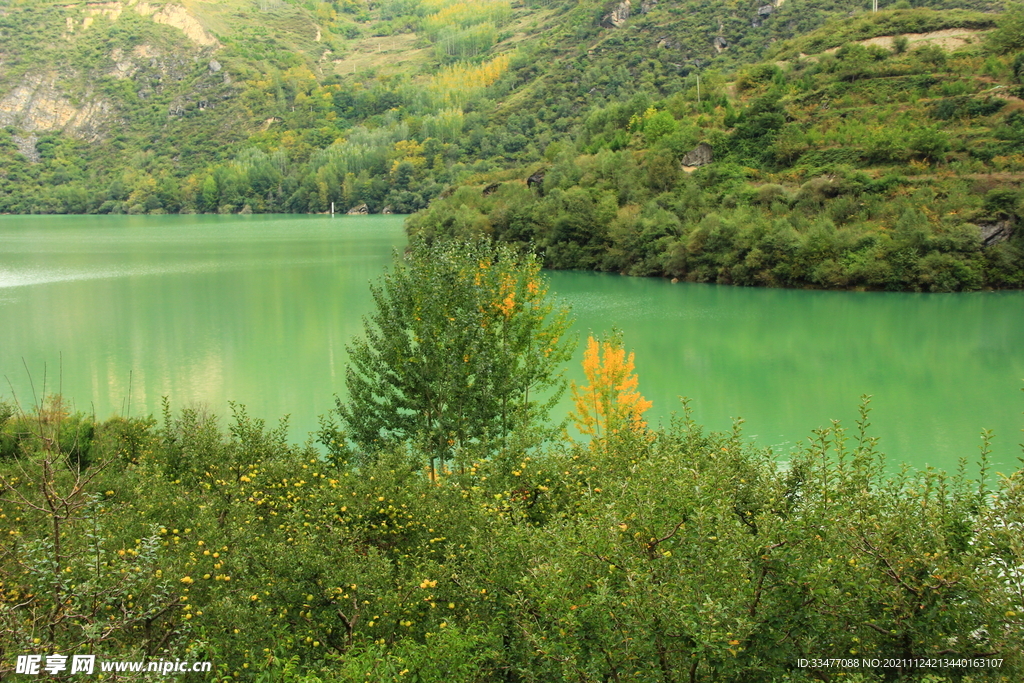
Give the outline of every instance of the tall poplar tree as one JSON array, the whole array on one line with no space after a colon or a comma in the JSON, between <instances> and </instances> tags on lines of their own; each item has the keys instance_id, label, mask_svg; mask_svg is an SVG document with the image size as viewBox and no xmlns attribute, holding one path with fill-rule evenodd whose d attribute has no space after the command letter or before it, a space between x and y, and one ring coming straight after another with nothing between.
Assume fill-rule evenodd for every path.
<instances>
[{"instance_id":1,"label":"tall poplar tree","mask_svg":"<svg viewBox=\"0 0 1024 683\"><path fill-rule=\"evenodd\" d=\"M488 241L431 243L417 242L372 289L376 311L364 321L364 333L348 347L350 362L345 375L349 400L336 402L347 435L367 454L398 443L415 443L428 453L432 475L439 460L441 467L465 446L504 446L513 432L542 420L564 387L562 365L571 355L573 345L567 334L570 323L568 310L551 303L537 258Z\"/></svg>"}]
</instances>

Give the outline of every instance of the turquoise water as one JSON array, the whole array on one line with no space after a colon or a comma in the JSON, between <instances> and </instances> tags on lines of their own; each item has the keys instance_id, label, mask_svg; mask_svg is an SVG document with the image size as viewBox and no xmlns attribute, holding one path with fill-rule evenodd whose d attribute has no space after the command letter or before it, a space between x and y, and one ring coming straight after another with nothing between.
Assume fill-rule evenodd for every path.
<instances>
[{"instance_id":1,"label":"turquoise water","mask_svg":"<svg viewBox=\"0 0 1024 683\"><path fill-rule=\"evenodd\" d=\"M176 407L200 404L223 416L230 401L243 402L251 414L273 421L289 413L292 440L303 441L344 388L345 347L372 306L368 287L405 243L401 216L111 216L107 217L0 217L0 395L28 404L38 395L60 391L78 409L98 415L159 413L162 396ZM784 454L805 441L813 429L840 418L852 426L861 394L873 394L872 430L894 462L955 468L958 458L976 459L982 428L994 429L995 458L1005 470L1016 464L1024 417L1024 292L933 295L744 289L584 273L549 272L553 291L573 306L580 338L618 326L635 355L642 393L654 402L650 422L666 421L682 395L690 396L697 420L721 430L742 416L746 435ZM567 376L582 381L577 359Z\"/></svg>"},{"instance_id":2,"label":"turquoise water","mask_svg":"<svg viewBox=\"0 0 1024 683\"><path fill-rule=\"evenodd\" d=\"M853 428L862 395L871 395L871 433L881 439L881 448L895 461L954 469L961 457L977 460L981 429L992 429L994 458L1005 466L1016 466L1024 417L1024 292L1006 292L938 295L920 294L771 290L690 284L598 274L553 273L553 287L571 302L583 329L601 330L613 324L622 330L627 347L634 350L642 393L654 403L655 420L664 419L681 396L691 397L696 421L716 429L730 429L733 418L744 418L744 433L784 454L806 443L813 429L830 426L834 418Z\"/></svg>"}]
</instances>

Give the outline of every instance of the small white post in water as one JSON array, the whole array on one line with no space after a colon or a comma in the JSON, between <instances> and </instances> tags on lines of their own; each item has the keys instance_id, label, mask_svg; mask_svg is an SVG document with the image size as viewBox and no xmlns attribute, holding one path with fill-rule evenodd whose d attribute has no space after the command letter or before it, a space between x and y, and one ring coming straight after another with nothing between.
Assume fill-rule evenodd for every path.
<instances>
[{"instance_id":1,"label":"small white post in water","mask_svg":"<svg viewBox=\"0 0 1024 683\"><path fill-rule=\"evenodd\" d=\"M333 201L331 204L331 213L332 217L334 216L335 212L335 204Z\"/></svg>"}]
</instances>

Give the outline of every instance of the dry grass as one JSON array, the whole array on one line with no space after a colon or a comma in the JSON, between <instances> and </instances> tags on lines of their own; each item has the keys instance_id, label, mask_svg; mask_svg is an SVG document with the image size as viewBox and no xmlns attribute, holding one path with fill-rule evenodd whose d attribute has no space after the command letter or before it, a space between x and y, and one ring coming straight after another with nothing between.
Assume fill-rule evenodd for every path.
<instances>
[{"instance_id":1,"label":"dry grass","mask_svg":"<svg viewBox=\"0 0 1024 683\"><path fill-rule=\"evenodd\" d=\"M354 43L343 57L333 60L334 71L340 74L356 74L368 70L374 70L380 75L402 72L414 74L430 61L434 50L430 47L416 48L417 35L412 33L390 36L365 38Z\"/></svg>"},{"instance_id":2,"label":"dry grass","mask_svg":"<svg viewBox=\"0 0 1024 683\"><path fill-rule=\"evenodd\" d=\"M981 38L987 31L973 29L955 28L923 33L913 33L903 34L908 40L908 50L925 45L936 45L948 51L953 51L970 44L979 43ZM895 36L879 36L855 42L863 46L875 45L888 49L892 49ZM832 54L841 48L835 47L824 51Z\"/></svg>"}]
</instances>

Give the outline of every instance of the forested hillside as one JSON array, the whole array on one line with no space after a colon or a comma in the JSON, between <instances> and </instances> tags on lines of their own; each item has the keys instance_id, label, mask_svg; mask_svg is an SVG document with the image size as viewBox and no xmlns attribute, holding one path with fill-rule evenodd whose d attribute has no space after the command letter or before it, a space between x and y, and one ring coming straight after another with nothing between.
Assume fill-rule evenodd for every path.
<instances>
[{"instance_id":1,"label":"forested hillside","mask_svg":"<svg viewBox=\"0 0 1024 683\"><path fill-rule=\"evenodd\" d=\"M8 1L0 5L0 211L11 213L311 212L342 211L412 213L445 194L410 229L436 235L483 231L509 241L533 243L552 267L579 267L741 284L948 290L1022 285L1021 250L1013 236L1018 202L1021 19L992 2L895 4L877 12L823 0L722 3L677 1L611 2L410 0L310 2L291 0L72 3ZM704 162L698 167L681 163L700 143Z\"/></svg>"},{"instance_id":2,"label":"forested hillside","mask_svg":"<svg viewBox=\"0 0 1024 683\"><path fill-rule=\"evenodd\" d=\"M1020 82L1022 60L1006 42L1020 40L1009 25L984 37L969 26L985 26L986 14L887 11L777 45L771 60L740 69L731 81L707 74L699 94L695 82L659 100L642 91L629 99L591 108L573 139L547 147L544 161L522 168L517 178L507 173L484 174L410 220L411 232L429 237L484 232L502 240L534 244L552 267L593 269L731 284L942 291L1022 286L1020 237L1014 238L1015 221L1020 212L1022 89Z\"/></svg>"}]
</instances>

